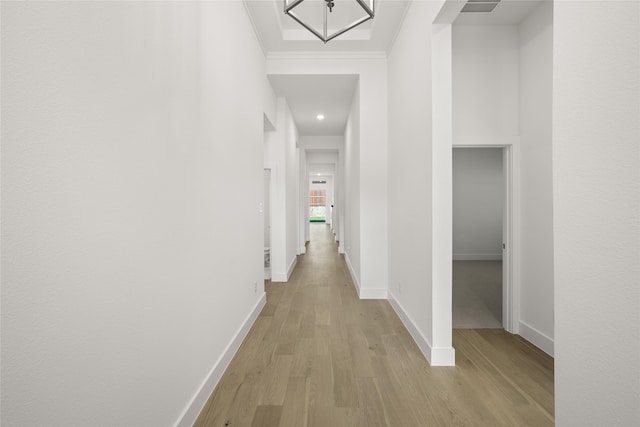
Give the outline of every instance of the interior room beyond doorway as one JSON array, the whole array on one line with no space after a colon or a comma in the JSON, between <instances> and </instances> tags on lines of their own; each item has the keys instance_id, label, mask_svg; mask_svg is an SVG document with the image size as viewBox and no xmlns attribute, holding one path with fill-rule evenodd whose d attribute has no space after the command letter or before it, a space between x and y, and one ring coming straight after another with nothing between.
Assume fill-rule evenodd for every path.
<instances>
[{"instance_id":1,"label":"interior room beyond doorway","mask_svg":"<svg viewBox=\"0 0 640 427\"><path fill-rule=\"evenodd\" d=\"M499 148L453 148L453 273L452 278L453 328L502 328L503 296L503 270L502 259L504 190L503 183L503 150Z\"/></svg>"}]
</instances>

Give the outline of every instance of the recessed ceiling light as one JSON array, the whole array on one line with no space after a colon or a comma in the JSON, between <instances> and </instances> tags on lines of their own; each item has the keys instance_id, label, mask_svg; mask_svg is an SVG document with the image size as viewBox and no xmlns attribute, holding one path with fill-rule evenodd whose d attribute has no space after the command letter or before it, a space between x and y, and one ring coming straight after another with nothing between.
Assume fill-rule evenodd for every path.
<instances>
[{"instance_id":1,"label":"recessed ceiling light","mask_svg":"<svg viewBox=\"0 0 640 427\"><path fill-rule=\"evenodd\" d=\"M319 114L315 117L319 120L324 120L325 118L326 117L322 114Z\"/></svg>"}]
</instances>

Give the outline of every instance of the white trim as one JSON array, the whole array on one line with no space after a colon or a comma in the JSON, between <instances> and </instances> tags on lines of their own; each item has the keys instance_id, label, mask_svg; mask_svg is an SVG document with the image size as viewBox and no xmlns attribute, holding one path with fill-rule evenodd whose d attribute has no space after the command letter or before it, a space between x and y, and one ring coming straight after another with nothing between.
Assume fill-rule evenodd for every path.
<instances>
[{"instance_id":1,"label":"white trim","mask_svg":"<svg viewBox=\"0 0 640 427\"><path fill-rule=\"evenodd\" d=\"M354 286L359 297L360 297L360 284L353 267L350 261L349 255L343 251L346 263L353 282Z\"/></svg>"},{"instance_id":2,"label":"white trim","mask_svg":"<svg viewBox=\"0 0 640 427\"><path fill-rule=\"evenodd\" d=\"M194 395L174 425L176 427L185 427L193 425L226 369L256 320L266 303L266 293L263 293L229 344L215 364Z\"/></svg>"},{"instance_id":3,"label":"white trim","mask_svg":"<svg viewBox=\"0 0 640 427\"><path fill-rule=\"evenodd\" d=\"M471 147L476 148L503 148L503 166L504 170L506 211L503 216L503 237L506 248L502 255L503 265L503 328L510 333L518 334L519 330L520 308L520 180L520 136L514 136L506 137L502 136L494 136L490 137L482 137L475 140L458 141L453 143L453 148Z\"/></svg>"},{"instance_id":4,"label":"white trim","mask_svg":"<svg viewBox=\"0 0 640 427\"><path fill-rule=\"evenodd\" d=\"M435 348L435 347L431 349L431 361L430 359L431 366L455 366L455 349L452 347L445 347Z\"/></svg>"},{"instance_id":5,"label":"white trim","mask_svg":"<svg viewBox=\"0 0 640 427\"><path fill-rule=\"evenodd\" d=\"M443 348L433 348L427 338L421 333L419 329L390 290L388 293L388 300L394 310L408 331L423 354L432 366L455 366L455 350L453 347Z\"/></svg>"},{"instance_id":6,"label":"white trim","mask_svg":"<svg viewBox=\"0 0 640 427\"><path fill-rule=\"evenodd\" d=\"M453 253L453 261L502 261L502 253L488 254L457 254Z\"/></svg>"},{"instance_id":7,"label":"white trim","mask_svg":"<svg viewBox=\"0 0 640 427\"><path fill-rule=\"evenodd\" d=\"M295 256L289 266L287 272L273 272L272 270L272 277L271 281L273 282L277 282L281 283L288 282L297 264L297 256ZM273 268L273 263L272 266Z\"/></svg>"},{"instance_id":8,"label":"white trim","mask_svg":"<svg viewBox=\"0 0 640 427\"><path fill-rule=\"evenodd\" d=\"M383 299L383 300L388 298L388 293L387 289L383 288L359 288L359 295L360 299Z\"/></svg>"},{"instance_id":9,"label":"white trim","mask_svg":"<svg viewBox=\"0 0 640 427\"><path fill-rule=\"evenodd\" d=\"M259 44L261 50L265 58L265 60L267 55L265 47L264 42L259 31L251 13L248 5L247 0L242 0L243 5L247 14L249 20L254 31L254 33Z\"/></svg>"},{"instance_id":10,"label":"white trim","mask_svg":"<svg viewBox=\"0 0 640 427\"><path fill-rule=\"evenodd\" d=\"M412 0L409 0L406 5L398 24L396 27L395 31L390 40L387 46L386 52L391 52L394 47L401 30L404 24L405 19L412 4ZM373 25L374 25L378 21L374 20ZM372 31L373 27L372 25Z\"/></svg>"},{"instance_id":11,"label":"white trim","mask_svg":"<svg viewBox=\"0 0 640 427\"><path fill-rule=\"evenodd\" d=\"M360 59L373 59L378 60L387 58L386 52L382 51L360 52L342 52L332 51L325 52L321 51L315 52L314 51L300 52L290 51L292 52L269 52L266 57L267 61L278 60L291 60L308 59L331 60Z\"/></svg>"},{"instance_id":12,"label":"white trim","mask_svg":"<svg viewBox=\"0 0 640 427\"><path fill-rule=\"evenodd\" d=\"M284 272L272 272L271 279L272 282L276 282L281 283L287 282L288 278L287 279L287 274Z\"/></svg>"},{"instance_id":13,"label":"white trim","mask_svg":"<svg viewBox=\"0 0 640 427\"><path fill-rule=\"evenodd\" d=\"M286 280L287 281L289 280L297 264L297 256L293 258L293 259L289 266L287 273Z\"/></svg>"},{"instance_id":14,"label":"white trim","mask_svg":"<svg viewBox=\"0 0 640 427\"><path fill-rule=\"evenodd\" d=\"M553 357L554 355L554 340L521 320L519 322L519 335L546 353Z\"/></svg>"},{"instance_id":15,"label":"white trim","mask_svg":"<svg viewBox=\"0 0 640 427\"><path fill-rule=\"evenodd\" d=\"M338 253L341 254L345 254L345 251L343 246L339 245L338 248Z\"/></svg>"},{"instance_id":16,"label":"white trim","mask_svg":"<svg viewBox=\"0 0 640 427\"><path fill-rule=\"evenodd\" d=\"M353 284L360 299L387 299L388 293L386 288L363 288L360 284L350 260L348 254L345 254L345 260L351 276Z\"/></svg>"}]
</instances>

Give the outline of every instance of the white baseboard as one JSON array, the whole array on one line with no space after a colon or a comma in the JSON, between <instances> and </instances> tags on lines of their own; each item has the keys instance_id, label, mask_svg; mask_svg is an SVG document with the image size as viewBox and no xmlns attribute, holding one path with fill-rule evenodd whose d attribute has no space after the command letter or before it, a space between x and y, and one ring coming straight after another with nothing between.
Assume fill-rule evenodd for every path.
<instances>
[{"instance_id":1,"label":"white baseboard","mask_svg":"<svg viewBox=\"0 0 640 427\"><path fill-rule=\"evenodd\" d=\"M355 288L358 295L359 297L360 295L360 284L357 276L352 265L349 257L348 254L343 252L344 254L346 263L349 271Z\"/></svg>"},{"instance_id":2,"label":"white baseboard","mask_svg":"<svg viewBox=\"0 0 640 427\"><path fill-rule=\"evenodd\" d=\"M263 293L261 297L249 314L234 337L218 360L214 365L209 374L205 379L175 424L174 427L191 427L195 422L202 409L218 383L226 369L266 303L266 293Z\"/></svg>"},{"instance_id":3,"label":"white baseboard","mask_svg":"<svg viewBox=\"0 0 640 427\"><path fill-rule=\"evenodd\" d=\"M272 272L271 279L272 282L287 282L287 274L284 272Z\"/></svg>"},{"instance_id":4,"label":"white baseboard","mask_svg":"<svg viewBox=\"0 0 640 427\"><path fill-rule=\"evenodd\" d=\"M391 291L388 292L388 300L392 307L399 317L426 358L432 366L455 366L455 350L453 347L439 348L432 347L431 344L424 336L396 298Z\"/></svg>"},{"instance_id":5,"label":"white baseboard","mask_svg":"<svg viewBox=\"0 0 640 427\"><path fill-rule=\"evenodd\" d=\"M502 260L502 253L490 254L455 254L454 252L452 259L455 261L498 261Z\"/></svg>"},{"instance_id":6,"label":"white baseboard","mask_svg":"<svg viewBox=\"0 0 640 427\"><path fill-rule=\"evenodd\" d=\"M551 356L554 357L554 340L526 323L522 321L519 321L519 329L518 334Z\"/></svg>"},{"instance_id":7,"label":"white baseboard","mask_svg":"<svg viewBox=\"0 0 640 427\"><path fill-rule=\"evenodd\" d=\"M294 257L292 261L289 266L287 273L286 281L288 281L292 274L297 264L297 257Z\"/></svg>"},{"instance_id":8,"label":"white baseboard","mask_svg":"<svg viewBox=\"0 0 640 427\"><path fill-rule=\"evenodd\" d=\"M387 299L388 295L387 289L379 288L359 288L359 299Z\"/></svg>"},{"instance_id":9,"label":"white baseboard","mask_svg":"<svg viewBox=\"0 0 640 427\"><path fill-rule=\"evenodd\" d=\"M271 282L275 282L289 282L288 281L292 274L294 269L297 264L297 257L294 257L291 263L288 268L287 272L272 272Z\"/></svg>"},{"instance_id":10,"label":"white baseboard","mask_svg":"<svg viewBox=\"0 0 640 427\"><path fill-rule=\"evenodd\" d=\"M358 295L360 299L387 299L387 288L363 288L360 284L349 258L348 254L345 254L345 259L355 288Z\"/></svg>"}]
</instances>

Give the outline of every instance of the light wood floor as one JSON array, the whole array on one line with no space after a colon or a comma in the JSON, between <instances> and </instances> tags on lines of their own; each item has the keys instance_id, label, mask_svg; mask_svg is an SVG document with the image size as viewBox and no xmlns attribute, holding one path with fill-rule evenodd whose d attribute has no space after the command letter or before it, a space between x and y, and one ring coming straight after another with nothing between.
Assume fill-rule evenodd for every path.
<instances>
[{"instance_id":1,"label":"light wood floor","mask_svg":"<svg viewBox=\"0 0 640 427\"><path fill-rule=\"evenodd\" d=\"M325 224L312 224L312 238L305 256L301 256L289 283L267 283L267 304L198 418L195 426L271 426L294 427L387 426L391 427L450 426L550 426L554 424L553 380L553 359L518 337L497 329L455 330L456 367L430 367L387 301L379 300L359 300L342 259Z\"/></svg>"}]
</instances>

